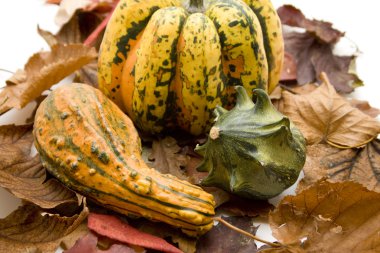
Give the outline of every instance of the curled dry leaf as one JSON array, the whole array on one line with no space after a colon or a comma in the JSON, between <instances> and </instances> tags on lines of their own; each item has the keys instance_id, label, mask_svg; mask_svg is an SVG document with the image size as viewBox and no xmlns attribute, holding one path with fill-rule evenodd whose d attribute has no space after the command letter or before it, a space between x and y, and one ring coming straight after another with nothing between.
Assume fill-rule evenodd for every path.
<instances>
[{"instance_id":1,"label":"curled dry leaf","mask_svg":"<svg viewBox=\"0 0 380 253\"><path fill-rule=\"evenodd\" d=\"M43 210L36 206L28 204L20 207L5 218L0 220L0 252L10 252L14 253L35 252L54 253L59 246L63 244L64 246L71 247L76 240L88 232L87 227L82 223L87 216L89 210L84 206L81 213L70 217L61 217L57 215L46 214Z\"/></svg>"},{"instance_id":2,"label":"curled dry leaf","mask_svg":"<svg viewBox=\"0 0 380 253\"><path fill-rule=\"evenodd\" d=\"M181 179L188 180L188 178L185 174L183 170L187 163L188 159L186 155L180 153L181 149L177 144L177 141L172 137L168 136L158 140L154 140L152 146L152 152L148 158L150 161L154 161L151 164L152 167L158 170L162 173L168 174L168 173L173 175Z\"/></svg>"},{"instance_id":3,"label":"curled dry leaf","mask_svg":"<svg viewBox=\"0 0 380 253\"><path fill-rule=\"evenodd\" d=\"M309 33L288 32L284 32L285 47L285 51L293 56L297 65L297 83L302 84L311 83L317 81L318 77L321 72L326 72L331 79L331 82L337 91L341 93L348 93L352 92L354 88L363 85L362 82L356 74L354 68L353 68L356 56L337 56L333 54L332 45L328 44L322 44L319 40Z\"/></svg>"},{"instance_id":4,"label":"curled dry leaf","mask_svg":"<svg viewBox=\"0 0 380 253\"><path fill-rule=\"evenodd\" d=\"M4 113L12 108L20 109L38 97L46 90L87 63L96 58L97 54L94 48L90 48L80 44L60 45L60 44L52 47L52 52L41 52L33 55L28 61L23 72L18 71L16 81L14 77L7 81L7 85L0 94L0 114Z\"/></svg>"},{"instance_id":5,"label":"curled dry leaf","mask_svg":"<svg viewBox=\"0 0 380 253\"><path fill-rule=\"evenodd\" d=\"M214 227L207 233L199 239L197 247L197 253L223 253L227 252L242 253L253 253L257 251L257 247L253 239L247 237L231 229L220 223ZM246 217L223 217L224 220L238 228L243 230L254 235L258 227L253 226L254 218Z\"/></svg>"},{"instance_id":6,"label":"curled dry leaf","mask_svg":"<svg viewBox=\"0 0 380 253\"><path fill-rule=\"evenodd\" d=\"M317 38L325 43L329 44L337 42L344 34L342 31L337 30L332 27L332 23L323 21L307 19L302 12L298 9L291 5L284 5L278 8L277 12L281 20L281 23L291 26L305 28L309 33L313 33Z\"/></svg>"},{"instance_id":7,"label":"curled dry leaf","mask_svg":"<svg viewBox=\"0 0 380 253\"><path fill-rule=\"evenodd\" d=\"M286 196L269 216L270 225L274 236L281 244L294 246L296 245L307 252L327 252L331 253L340 252L380 252L380 193L370 191L361 185L353 182L348 182L332 183L325 181L320 181L295 196Z\"/></svg>"},{"instance_id":8,"label":"curled dry leaf","mask_svg":"<svg viewBox=\"0 0 380 253\"><path fill-rule=\"evenodd\" d=\"M335 182L344 181L354 181L360 183L368 188L368 189L380 192L380 140L374 140L366 145L363 149L338 149L325 144L320 144L308 146L307 151L307 157L304 169L303 168L305 176L299 184L297 190L305 188L323 178L327 178L331 181Z\"/></svg>"},{"instance_id":9,"label":"curled dry leaf","mask_svg":"<svg viewBox=\"0 0 380 253\"><path fill-rule=\"evenodd\" d=\"M363 113L349 104L346 99L337 94L335 90L329 82L326 75L322 74L323 83L317 89L310 93L303 95L295 95L289 92L283 92L284 104L284 109L283 113L288 116L297 126L306 138L308 144L327 143L339 147L358 147L363 146L377 136L380 132L380 123L371 117Z\"/></svg>"},{"instance_id":10,"label":"curled dry leaf","mask_svg":"<svg viewBox=\"0 0 380 253\"><path fill-rule=\"evenodd\" d=\"M33 142L32 125L20 126L8 125L0 127L0 160L2 161L0 167L0 186L7 189L19 198L29 201L43 208L53 208L61 204L71 204L76 205L79 201L74 192L70 191L56 180L52 179L46 180L46 172L41 163L38 154L34 156L30 155Z\"/></svg>"}]
</instances>

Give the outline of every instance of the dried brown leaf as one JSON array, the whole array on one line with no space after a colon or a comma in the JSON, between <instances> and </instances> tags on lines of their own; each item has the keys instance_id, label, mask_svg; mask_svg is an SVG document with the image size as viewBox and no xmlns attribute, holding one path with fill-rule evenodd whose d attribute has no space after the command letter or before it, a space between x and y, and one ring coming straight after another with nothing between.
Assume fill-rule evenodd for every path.
<instances>
[{"instance_id":1,"label":"dried brown leaf","mask_svg":"<svg viewBox=\"0 0 380 253\"><path fill-rule=\"evenodd\" d=\"M92 13L85 13L77 11L66 24L61 27L57 34L53 34L47 31L39 29L39 33L45 40L49 45L51 47L56 44L71 44L82 43L101 21L101 19L96 15Z\"/></svg>"},{"instance_id":2,"label":"dried brown leaf","mask_svg":"<svg viewBox=\"0 0 380 253\"><path fill-rule=\"evenodd\" d=\"M355 61L355 56L338 56L334 55L330 44L324 44L308 33L288 32L284 32L285 47L285 51L293 56L297 64L297 82L300 84L312 83L318 80L318 77L321 72L326 72L331 79L331 82L337 91L343 93L348 93L352 92L354 87L361 86L362 82L352 69L353 64L351 63Z\"/></svg>"},{"instance_id":3,"label":"dried brown leaf","mask_svg":"<svg viewBox=\"0 0 380 253\"><path fill-rule=\"evenodd\" d=\"M55 22L60 28L70 20L77 10L81 10L92 4L92 0L62 0L59 7L58 11L55 17Z\"/></svg>"},{"instance_id":4,"label":"dried brown leaf","mask_svg":"<svg viewBox=\"0 0 380 253\"><path fill-rule=\"evenodd\" d=\"M284 110L283 95L282 97L283 88L279 85L275 87L275 88L270 95L270 98L272 103L279 112L283 112Z\"/></svg>"},{"instance_id":5,"label":"dried brown leaf","mask_svg":"<svg viewBox=\"0 0 380 253\"><path fill-rule=\"evenodd\" d=\"M363 101L355 99L350 99L349 102L351 105L352 106L358 109L364 113L374 118L375 118L380 114L380 110L376 108L370 106L370 105L367 101Z\"/></svg>"},{"instance_id":6,"label":"dried brown leaf","mask_svg":"<svg viewBox=\"0 0 380 253\"><path fill-rule=\"evenodd\" d=\"M203 159L201 156L197 155L188 155L189 159L186 165L186 174L188 177L190 182L194 184L199 184L208 174L208 172L200 172L196 169L201 163Z\"/></svg>"},{"instance_id":7,"label":"dried brown leaf","mask_svg":"<svg viewBox=\"0 0 380 253\"><path fill-rule=\"evenodd\" d=\"M25 78L22 79L16 82L12 79L7 81L7 85L0 94L0 113L3 113L12 108L16 108L20 109L41 95L43 91L44 91L87 63L96 58L97 54L94 48L90 48L79 44L73 44L69 45L54 45L51 52L43 52L35 54L31 57L25 66ZM21 74L15 73L19 76Z\"/></svg>"},{"instance_id":8,"label":"dried brown leaf","mask_svg":"<svg viewBox=\"0 0 380 253\"><path fill-rule=\"evenodd\" d=\"M63 0L46 0L46 3L53 4L58 4Z\"/></svg>"},{"instance_id":9,"label":"dried brown leaf","mask_svg":"<svg viewBox=\"0 0 380 253\"><path fill-rule=\"evenodd\" d=\"M304 95L295 95L289 92L283 92L284 102L284 112L299 128L305 137L308 144L327 143L340 147L360 147L371 141L380 131L380 123L349 104L346 99L337 94L335 90L329 82L326 75L324 73L321 78L325 81L314 91Z\"/></svg>"},{"instance_id":10,"label":"dried brown leaf","mask_svg":"<svg viewBox=\"0 0 380 253\"><path fill-rule=\"evenodd\" d=\"M261 247L259 252L262 253L306 253L306 251L302 249L299 245L281 245L283 246L272 248L274 247L265 246Z\"/></svg>"},{"instance_id":11,"label":"dried brown leaf","mask_svg":"<svg viewBox=\"0 0 380 253\"><path fill-rule=\"evenodd\" d=\"M284 57L283 66L280 77L280 81L283 82L287 82L297 80L297 66L296 62L294 58L290 53L286 52L285 51Z\"/></svg>"},{"instance_id":12,"label":"dried brown leaf","mask_svg":"<svg viewBox=\"0 0 380 253\"><path fill-rule=\"evenodd\" d=\"M70 21L77 11L90 12L96 11L101 13L110 12L115 4L119 1L115 0L101 0L103 1L95 0L62 0L60 3L59 9L56 15L55 19L55 23L60 27L62 27Z\"/></svg>"},{"instance_id":13,"label":"dried brown leaf","mask_svg":"<svg viewBox=\"0 0 380 253\"><path fill-rule=\"evenodd\" d=\"M236 216L240 216L255 217L259 216L263 217L267 217L269 212L274 209L274 206L267 201L265 200L252 200L244 199L236 197L233 197L227 202L221 205L218 209L219 210L226 211L230 214Z\"/></svg>"},{"instance_id":14,"label":"dried brown leaf","mask_svg":"<svg viewBox=\"0 0 380 253\"><path fill-rule=\"evenodd\" d=\"M54 179L50 179L46 181L46 172L41 163L38 155L32 156L30 155L33 142L32 125L21 126L7 125L0 127L0 160L2 161L0 167L0 186L7 189L19 198L32 202L43 208L53 208L62 204L72 204L76 205L78 202L76 195Z\"/></svg>"},{"instance_id":15,"label":"dried brown leaf","mask_svg":"<svg viewBox=\"0 0 380 253\"><path fill-rule=\"evenodd\" d=\"M57 215L45 214L44 211L36 206L28 204L20 207L5 218L0 220L0 252L24 253L25 252L55 252L58 247L62 244L71 246L72 241L77 239L89 231L82 225L88 213L88 209L84 206L82 212L71 217L61 217Z\"/></svg>"},{"instance_id":16,"label":"dried brown leaf","mask_svg":"<svg viewBox=\"0 0 380 253\"><path fill-rule=\"evenodd\" d=\"M288 84L284 85L282 84L277 86L270 95L270 98L273 104L277 109L278 111L283 112L285 111L284 106L283 96L282 92L287 91L293 94L295 94L302 95L307 94L317 89L318 85L314 83L310 83L308 84L301 85L295 84Z\"/></svg>"},{"instance_id":17,"label":"dried brown leaf","mask_svg":"<svg viewBox=\"0 0 380 253\"><path fill-rule=\"evenodd\" d=\"M96 88L98 87L98 82L97 73L98 75L97 68L97 62L95 61L92 62L84 66L79 70L76 72L76 76L74 80L75 82L84 83L85 83L92 86Z\"/></svg>"},{"instance_id":18,"label":"dried brown leaf","mask_svg":"<svg viewBox=\"0 0 380 253\"><path fill-rule=\"evenodd\" d=\"M154 140L152 146L152 152L148 159L152 161L152 166L156 169L163 173L167 174L171 174L181 179L187 180L188 179L183 170L187 163L188 159L186 155L180 153L181 149L177 144L177 141L173 138L169 136L158 140Z\"/></svg>"},{"instance_id":19,"label":"dried brown leaf","mask_svg":"<svg viewBox=\"0 0 380 253\"><path fill-rule=\"evenodd\" d=\"M374 140L366 145L364 149L347 149L343 150L335 148L325 144L320 144L309 146L308 145L306 162L304 168L305 177L301 181L298 186L297 190L305 188L323 178L326 178L333 182L348 181L352 181L357 182L365 186L369 189L375 191L380 192L380 140Z\"/></svg>"},{"instance_id":20,"label":"dried brown leaf","mask_svg":"<svg viewBox=\"0 0 380 253\"><path fill-rule=\"evenodd\" d=\"M178 229L171 226L167 226L162 223L158 222L154 222L146 219L139 219L137 220L130 220L131 224L135 227L140 231L154 235L167 240L171 239L171 241L177 245L179 249L186 253L193 253L196 251L196 247L197 239L192 237L187 236Z\"/></svg>"},{"instance_id":21,"label":"dried brown leaf","mask_svg":"<svg viewBox=\"0 0 380 253\"><path fill-rule=\"evenodd\" d=\"M197 253L223 253L227 252L242 253L253 253L257 251L257 247L253 239L247 237L231 229L220 223L215 226L207 233L198 240ZM258 229L253 224L253 219L248 217L223 217L224 220L233 225L245 231L254 235Z\"/></svg>"},{"instance_id":22,"label":"dried brown leaf","mask_svg":"<svg viewBox=\"0 0 380 253\"><path fill-rule=\"evenodd\" d=\"M318 84L314 83L307 83L309 84L299 85L290 85L282 86L284 89L285 90L290 92L294 94L301 95L308 94L312 92L318 88L319 86Z\"/></svg>"},{"instance_id":23,"label":"dried brown leaf","mask_svg":"<svg viewBox=\"0 0 380 253\"><path fill-rule=\"evenodd\" d=\"M344 34L342 31L337 30L332 27L332 23L323 21L307 19L302 12L298 9L291 5L282 5L277 11L282 23L291 26L304 28L310 33L314 34L314 36L325 43L329 44L337 42Z\"/></svg>"},{"instance_id":24,"label":"dried brown leaf","mask_svg":"<svg viewBox=\"0 0 380 253\"><path fill-rule=\"evenodd\" d=\"M380 193L370 191L361 185L353 182L348 182L332 183L325 181L320 181L295 196L287 196L280 202L275 211L270 214L269 219L270 224L273 234L282 244L289 245L298 245L307 252L380 252Z\"/></svg>"},{"instance_id":25,"label":"dried brown leaf","mask_svg":"<svg viewBox=\"0 0 380 253\"><path fill-rule=\"evenodd\" d=\"M49 31L41 29L38 25L37 30L38 34L44 39L47 44L51 47L58 44L58 41L56 36Z\"/></svg>"}]
</instances>

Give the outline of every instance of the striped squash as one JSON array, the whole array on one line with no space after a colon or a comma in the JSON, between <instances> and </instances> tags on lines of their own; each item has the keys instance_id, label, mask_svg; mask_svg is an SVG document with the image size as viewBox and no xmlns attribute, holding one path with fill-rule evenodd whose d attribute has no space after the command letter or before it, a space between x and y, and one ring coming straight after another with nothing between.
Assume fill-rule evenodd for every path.
<instances>
[{"instance_id":1,"label":"striped squash","mask_svg":"<svg viewBox=\"0 0 380 253\"><path fill-rule=\"evenodd\" d=\"M280 23L277 14L269 0L192 0L188 1L174 0L121 0L115 10L107 26L99 54L99 85L101 90L129 115L137 127L146 132L155 133L178 126L196 136L208 131L213 121L212 112L218 104L228 109L234 105L236 96L234 86L243 85L251 97L254 87L272 91L278 82L283 58L283 43Z\"/></svg>"},{"instance_id":2,"label":"striped squash","mask_svg":"<svg viewBox=\"0 0 380 253\"><path fill-rule=\"evenodd\" d=\"M212 227L212 218L214 214L214 201L212 196L198 187L168 174L162 174L146 165L141 156L141 146L139 136L130 119L110 100L98 90L83 84L72 84L58 87L42 102L36 113L33 133L36 147L47 170L69 188L90 198L108 208L124 214L138 215L149 219L161 221L180 228L189 235L196 236L203 234Z\"/></svg>"}]
</instances>

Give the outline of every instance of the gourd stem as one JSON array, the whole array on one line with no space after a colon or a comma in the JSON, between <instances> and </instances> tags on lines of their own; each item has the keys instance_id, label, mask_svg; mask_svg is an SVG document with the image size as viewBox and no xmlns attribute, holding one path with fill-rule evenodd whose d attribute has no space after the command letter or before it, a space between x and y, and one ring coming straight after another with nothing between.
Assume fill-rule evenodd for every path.
<instances>
[{"instance_id":1,"label":"gourd stem","mask_svg":"<svg viewBox=\"0 0 380 253\"><path fill-rule=\"evenodd\" d=\"M204 12L204 4L203 0L190 0L189 7L187 8L190 13L203 12Z\"/></svg>"},{"instance_id":2,"label":"gourd stem","mask_svg":"<svg viewBox=\"0 0 380 253\"><path fill-rule=\"evenodd\" d=\"M267 241L258 237L257 237L254 235L236 227L222 219L221 217L214 217L213 219L219 222L235 231L247 236L253 239L261 242L273 247L279 247L283 246L282 244L278 243L275 242L275 243Z\"/></svg>"}]
</instances>

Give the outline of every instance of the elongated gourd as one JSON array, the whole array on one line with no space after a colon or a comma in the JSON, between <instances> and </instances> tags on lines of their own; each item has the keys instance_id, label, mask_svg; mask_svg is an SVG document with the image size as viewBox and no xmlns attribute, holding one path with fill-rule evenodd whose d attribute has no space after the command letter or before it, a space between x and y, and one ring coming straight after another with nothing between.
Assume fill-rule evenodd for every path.
<instances>
[{"instance_id":1,"label":"elongated gourd","mask_svg":"<svg viewBox=\"0 0 380 253\"><path fill-rule=\"evenodd\" d=\"M214 214L214 201L212 196L199 187L168 174L162 174L146 165L141 156L141 145L140 140L131 120L110 100L98 90L84 84L73 84L58 87L41 103L36 114L33 134L35 139L35 144L45 168L65 185L71 189L93 199L102 205L108 208L124 214L132 214L145 217L149 219L161 221L180 228L186 233L193 236L198 236L208 231L212 226L212 218Z\"/></svg>"}]
</instances>

